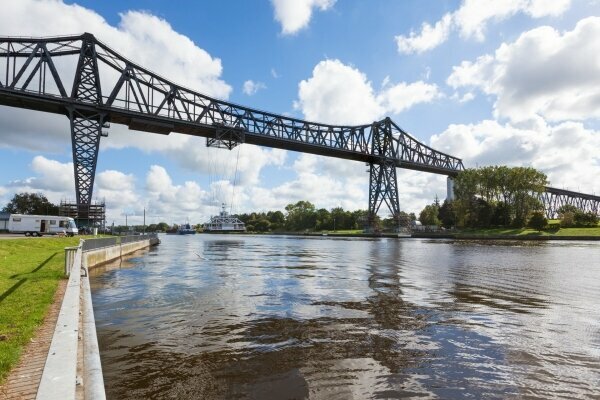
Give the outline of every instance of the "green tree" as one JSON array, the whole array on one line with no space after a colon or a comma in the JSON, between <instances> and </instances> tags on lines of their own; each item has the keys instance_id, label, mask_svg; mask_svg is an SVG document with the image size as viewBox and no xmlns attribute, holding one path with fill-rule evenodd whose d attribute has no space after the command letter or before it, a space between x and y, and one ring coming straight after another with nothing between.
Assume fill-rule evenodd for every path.
<instances>
[{"instance_id":1,"label":"green tree","mask_svg":"<svg viewBox=\"0 0 600 400\"><path fill-rule=\"evenodd\" d=\"M263 219L259 219L254 226L254 229L259 232L266 232L270 230L271 224L266 218L261 218Z\"/></svg>"},{"instance_id":2,"label":"green tree","mask_svg":"<svg viewBox=\"0 0 600 400\"><path fill-rule=\"evenodd\" d=\"M492 223L499 222L519 227L524 226L533 212L541 210L541 204L538 199L540 194L544 191L547 183L546 175L532 168L526 167L491 166L474 169L468 169L459 173L455 180L455 193L456 197L454 208L458 226L488 226Z\"/></svg>"},{"instance_id":3,"label":"green tree","mask_svg":"<svg viewBox=\"0 0 600 400\"><path fill-rule=\"evenodd\" d=\"M435 203L426 206L421 212L419 216L419 220L422 224L427 226L434 225L441 225L438 217L439 210Z\"/></svg>"},{"instance_id":4,"label":"green tree","mask_svg":"<svg viewBox=\"0 0 600 400\"><path fill-rule=\"evenodd\" d=\"M529 220L528 225L530 227L539 231L540 231L546 227L548 223L548 221L545 216L543 212L539 211L534 211L536 212L533 212Z\"/></svg>"},{"instance_id":5,"label":"green tree","mask_svg":"<svg viewBox=\"0 0 600 400\"><path fill-rule=\"evenodd\" d=\"M287 213L286 220L286 228L293 231L310 230L314 229L316 225L316 217L315 206L311 203L307 201L298 201L298 203L286 205L285 209Z\"/></svg>"},{"instance_id":6,"label":"green tree","mask_svg":"<svg viewBox=\"0 0 600 400\"><path fill-rule=\"evenodd\" d=\"M284 228L285 224L285 215L280 211L269 211L266 215L271 225L270 229L275 230L279 230Z\"/></svg>"},{"instance_id":7,"label":"green tree","mask_svg":"<svg viewBox=\"0 0 600 400\"><path fill-rule=\"evenodd\" d=\"M160 231L166 232L169 228L169 225L165 222L161 222L157 224L157 230Z\"/></svg>"},{"instance_id":8,"label":"green tree","mask_svg":"<svg viewBox=\"0 0 600 400\"><path fill-rule=\"evenodd\" d=\"M561 227L571 227L575 225L575 213L571 211L566 211L560 214L560 221Z\"/></svg>"},{"instance_id":9,"label":"green tree","mask_svg":"<svg viewBox=\"0 0 600 400\"><path fill-rule=\"evenodd\" d=\"M563 214L566 212L572 212L573 214L580 210L575 206L570 204L566 204L562 206L557 210L559 215Z\"/></svg>"},{"instance_id":10,"label":"green tree","mask_svg":"<svg viewBox=\"0 0 600 400\"><path fill-rule=\"evenodd\" d=\"M446 228L450 228L456 225L456 218L453 203L452 201L445 200L442 205L439 209L438 214L438 218L442 226Z\"/></svg>"},{"instance_id":11,"label":"green tree","mask_svg":"<svg viewBox=\"0 0 600 400\"><path fill-rule=\"evenodd\" d=\"M597 215L593 212L586 212L579 210L574 213L574 221L576 226L585 227L596 227L598 224L598 219Z\"/></svg>"},{"instance_id":12,"label":"green tree","mask_svg":"<svg viewBox=\"0 0 600 400\"><path fill-rule=\"evenodd\" d=\"M502 201L500 201L495 204L494 212L492 218L491 224L495 226L508 226L512 225L512 211L510 205Z\"/></svg>"},{"instance_id":13,"label":"green tree","mask_svg":"<svg viewBox=\"0 0 600 400\"><path fill-rule=\"evenodd\" d=\"M58 205L52 203L41 193L30 193L26 192L24 193L15 194L6 206L1 210L4 212L11 213L36 215L58 215L59 209Z\"/></svg>"}]
</instances>

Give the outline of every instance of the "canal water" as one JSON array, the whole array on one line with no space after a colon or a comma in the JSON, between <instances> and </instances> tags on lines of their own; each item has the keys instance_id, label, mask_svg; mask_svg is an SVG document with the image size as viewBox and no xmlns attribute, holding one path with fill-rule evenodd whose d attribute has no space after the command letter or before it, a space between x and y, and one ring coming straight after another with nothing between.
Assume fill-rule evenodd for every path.
<instances>
[{"instance_id":1,"label":"canal water","mask_svg":"<svg viewBox=\"0 0 600 400\"><path fill-rule=\"evenodd\" d=\"M303 399L438 398L442 399L483 398L600 398L600 242L475 242L403 239L349 239L325 237L285 237L205 234L192 236L161 236L161 246L93 272L92 293L108 399Z\"/></svg>"}]
</instances>

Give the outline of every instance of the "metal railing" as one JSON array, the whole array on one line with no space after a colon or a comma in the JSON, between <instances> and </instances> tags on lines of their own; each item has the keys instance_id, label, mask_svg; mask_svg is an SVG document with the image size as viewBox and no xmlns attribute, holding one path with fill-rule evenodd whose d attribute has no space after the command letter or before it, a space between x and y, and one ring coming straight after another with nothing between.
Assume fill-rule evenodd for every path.
<instances>
[{"instance_id":1,"label":"metal railing","mask_svg":"<svg viewBox=\"0 0 600 400\"><path fill-rule=\"evenodd\" d=\"M84 251L88 251L106 247L114 246L118 244L118 237L107 237L109 238L88 239L84 241L82 249Z\"/></svg>"},{"instance_id":2,"label":"metal railing","mask_svg":"<svg viewBox=\"0 0 600 400\"><path fill-rule=\"evenodd\" d=\"M148 234L134 235L124 236L120 237L120 243L122 244L135 242L140 241L148 240L152 239L157 238L157 234L155 233L150 233Z\"/></svg>"},{"instance_id":3,"label":"metal railing","mask_svg":"<svg viewBox=\"0 0 600 400\"><path fill-rule=\"evenodd\" d=\"M101 248L115 246L121 244L130 243L147 240L154 239L158 238L156 233L151 233L149 234L132 235L124 236L119 236L103 238L92 239L88 239L84 241L82 248L84 252L99 249Z\"/></svg>"}]
</instances>

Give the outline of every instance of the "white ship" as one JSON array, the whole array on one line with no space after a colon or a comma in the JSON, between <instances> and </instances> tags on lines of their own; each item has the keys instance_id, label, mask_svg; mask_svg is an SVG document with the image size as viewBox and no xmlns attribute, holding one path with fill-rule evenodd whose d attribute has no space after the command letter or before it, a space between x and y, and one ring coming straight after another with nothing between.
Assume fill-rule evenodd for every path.
<instances>
[{"instance_id":1,"label":"white ship","mask_svg":"<svg viewBox=\"0 0 600 400\"><path fill-rule=\"evenodd\" d=\"M210 221L203 225L204 232L214 233L223 232L244 232L246 229L244 223L234 216L229 215L229 214L225 209L225 204L222 204L222 210L218 216L211 217Z\"/></svg>"}]
</instances>

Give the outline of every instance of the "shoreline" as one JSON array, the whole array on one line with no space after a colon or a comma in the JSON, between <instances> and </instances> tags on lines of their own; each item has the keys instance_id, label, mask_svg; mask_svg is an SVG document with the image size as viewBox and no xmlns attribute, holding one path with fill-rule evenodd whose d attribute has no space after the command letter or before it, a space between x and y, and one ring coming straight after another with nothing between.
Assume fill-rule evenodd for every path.
<instances>
[{"instance_id":1,"label":"shoreline","mask_svg":"<svg viewBox=\"0 0 600 400\"><path fill-rule=\"evenodd\" d=\"M505 235L456 233L448 233L420 232L408 234L398 233L389 233L373 234L363 233L305 232L227 232L229 233L222 232L218 235L226 235L230 234L237 235L285 236L310 237L345 238L383 238L406 239L434 239L457 240L485 240L530 241L600 241L600 236L588 235L566 235L562 236L546 235ZM215 232L205 232L212 234Z\"/></svg>"}]
</instances>

